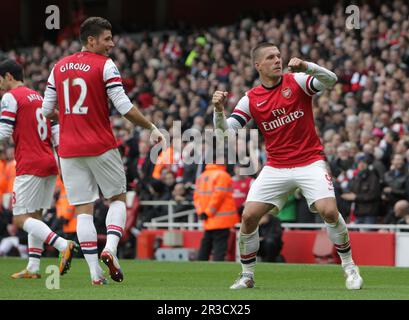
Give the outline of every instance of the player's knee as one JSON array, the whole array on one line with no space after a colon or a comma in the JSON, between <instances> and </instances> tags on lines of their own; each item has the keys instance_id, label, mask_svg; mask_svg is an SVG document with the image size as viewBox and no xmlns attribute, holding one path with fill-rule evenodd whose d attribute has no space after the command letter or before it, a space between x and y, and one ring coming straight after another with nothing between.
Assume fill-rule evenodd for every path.
<instances>
[{"instance_id":1,"label":"player's knee","mask_svg":"<svg viewBox=\"0 0 409 320\"><path fill-rule=\"evenodd\" d=\"M245 209L242 215L242 224L249 226L258 225L258 218L255 212L250 211Z\"/></svg>"},{"instance_id":2,"label":"player's knee","mask_svg":"<svg viewBox=\"0 0 409 320\"><path fill-rule=\"evenodd\" d=\"M42 210L38 210L40 211L37 211L30 215L31 217L35 219L42 220Z\"/></svg>"},{"instance_id":3,"label":"player's knee","mask_svg":"<svg viewBox=\"0 0 409 320\"><path fill-rule=\"evenodd\" d=\"M320 215L325 221L329 223L333 223L337 221L338 219L338 210L335 199L331 198L325 198L327 199L322 199L315 202L314 205L316 209Z\"/></svg>"},{"instance_id":4,"label":"player's knee","mask_svg":"<svg viewBox=\"0 0 409 320\"><path fill-rule=\"evenodd\" d=\"M27 218L24 214L24 216L14 216L13 221L14 224L19 228L23 228L24 222L25 222Z\"/></svg>"},{"instance_id":5,"label":"player's knee","mask_svg":"<svg viewBox=\"0 0 409 320\"><path fill-rule=\"evenodd\" d=\"M121 193L123 194L116 195L110 198L109 201L112 202L117 201L121 201L126 202L126 193Z\"/></svg>"},{"instance_id":6,"label":"player's knee","mask_svg":"<svg viewBox=\"0 0 409 320\"><path fill-rule=\"evenodd\" d=\"M330 223L335 223L338 219L339 212L338 212L337 208L323 208L320 212L321 217L327 222Z\"/></svg>"}]
</instances>

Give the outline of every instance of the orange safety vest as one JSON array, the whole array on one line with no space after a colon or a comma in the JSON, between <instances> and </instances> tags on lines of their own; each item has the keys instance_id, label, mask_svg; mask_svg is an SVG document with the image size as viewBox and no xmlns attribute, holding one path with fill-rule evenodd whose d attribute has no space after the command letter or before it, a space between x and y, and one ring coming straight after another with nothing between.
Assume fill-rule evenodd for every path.
<instances>
[{"instance_id":1,"label":"orange safety vest","mask_svg":"<svg viewBox=\"0 0 409 320\"><path fill-rule=\"evenodd\" d=\"M6 171L7 161L5 160L0 160L0 196L2 197L4 193L7 193L8 183L7 175Z\"/></svg>"},{"instance_id":2,"label":"orange safety vest","mask_svg":"<svg viewBox=\"0 0 409 320\"><path fill-rule=\"evenodd\" d=\"M13 191L14 182L16 175L16 162L15 160L11 160L7 162L6 167L7 185L6 193L12 193Z\"/></svg>"},{"instance_id":3,"label":"orange safety vest","mask_svg":"<svg viewBox=\"0 0 409 320\"><path fill-rule=\"evenodd\" d=\"M198 177L194 194L194 203L197 214L205 213L208 217L208 219L203 221L204 230L226 229L230 228L240 221L233 196L232 180L231 176L227 173L225 165L207 164L204 172Z\"/></svg>"},{"instance_id":4,"label":"orange safety vest","mask_svg":"<svg viewBox=\"0 0 409 320\"><path fill-rule=\"evenodd\" d=\"M13 191L13 186L16 174L16 164L15 160L5 161L7 160L1 160L0 163L0 194L2 195L5 193L12 193Z\"/></svg>"},{"instance_id":5,"label":"orange safety vest","mask_svg":"<svg viewBox=\"0 0 409 320\"><path fill-rule=\"evenodd\" d=\"M76 233L77 218L75 212L75 206L70 205L67 198L67 194L64 186L60 176L57 177L56 188L58 190L60 190L59 198L56 202L56 213L57 217L61 217L69 221L63 225L63 233Z\"/></svg>"},{"instance_id":6,"label":"orange safety vest","mask_svg":"<svg viewBox=\"0 0 409 320\"><path fill-rule=\"evenodd\" d=\"M161 177L161 173L163 169L167 168L171 168L172 165L174 160L173 153L173 148L170 146L164 151L160 153L157 159L152 175L152 177L159 180Z\"/></svg>"}]
</instances>

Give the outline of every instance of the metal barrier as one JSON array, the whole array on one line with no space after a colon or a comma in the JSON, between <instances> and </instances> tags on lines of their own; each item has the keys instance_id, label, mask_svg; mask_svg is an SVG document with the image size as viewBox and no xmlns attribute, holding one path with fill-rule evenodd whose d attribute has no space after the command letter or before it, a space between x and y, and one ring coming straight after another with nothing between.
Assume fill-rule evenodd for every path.
<instances>
[{"instance_id":1,"label":"metal barrier","mask_svg":"<svg viewBox=\"0 0 409 320\"><path fill-rule=\"evenodd\" d=\"M395 232L401 230L409 230L409 225L382 224L356 224L352 223L347 225L347 229L359 229L359 231L375 229L382 230L387 230ZM282 223L282 227L285 229L320 229L326 227L324 223Z\"/></svg>"},{"instance_id":2,"label":"metal barrier","mask_svg":"<svg viewBox=\"0 0 409 320\"><path fill-rule=\"evenodd\" d=\"M188 201L179 202L173 201L141 201L140 205L153 206L161 205L168 206L168 214L160 217L154 218L149 222L144 223L144 227L152 229L163 228L173 229L202 230L202 222L194 222L195 214L195 209L191 209L181 212L175 214L173 211L173 205L181 204L184 205L192 205L192 202ZM359 229L359 231L370 230L382 230L394 232L398 232L401 230L409 230L409 225L381 224L352 224L354 223L346 225L348 229ZM321 229L326 227L324 223L282 223L282 227L285 229ZM188 216L188 222L174 222L174 218L181 217L184 216ZM236 224L236 228L240 228L240 223Z\"/></svg>"},{"instance_id":3,"label":"metal barrier","mask_svg":"<svg viewBox=\"0 0 409 320\"><path fill-rule=\"evenodd\" d=\"M141 201L139 205L146 206L155 206L162 205L168 207L168 214L160 217L152 218L151 222L144 223L145 227L154 229L166 227L169 229L174 228L178 228L192 230L199 228L202 224L194 222L196 213L195 209L191 209L176 213L174 213L173 206L176 205L193 205L193 203L189 201L176 202L172 200L170 201ZM174 220L176 218L183 217L188 216L188 222L180 223L175 223ZM166 220L168 222L161 222Z\"/></svg>"}]
</instances>

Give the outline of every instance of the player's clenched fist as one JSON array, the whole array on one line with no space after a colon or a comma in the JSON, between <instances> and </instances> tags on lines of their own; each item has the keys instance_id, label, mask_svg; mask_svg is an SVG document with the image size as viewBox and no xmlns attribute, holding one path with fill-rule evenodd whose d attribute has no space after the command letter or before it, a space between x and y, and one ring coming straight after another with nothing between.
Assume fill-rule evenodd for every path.
<instances>
[{"instance_id":1,"label":"player's clenched fist","mask_svg":"<svg viewBox=\"0 0 409 320\"><path fill-rule=\"evenodd\" d=\"M212 103L214 106L216 111L218 112L222 112L227 99L228 93L229 92L223 91L216 91L213 95L212 99Z\"/></svg>"},{"instance_id":2,"label":"player's clenched fist","mask_svg":"<svg viewBox=\"0 0 409 320\"><path fill-rule=\"evenodd\" d=\"M304 72L307 70L308 66L306 62L298 58L293 58L289 61L288 66L288 70L291 72Z\"/></svg>"},{"instance_id":3,"label":"player's clenched fist","mask_svg":"<svg viewBox=\"0 0 409 320\"><path fill-rule=\"evenodd\" d=\"M167 146L166 139L164 136L154 124L151 124L151 141L156 144L159 143L162 145L162 149L163 151L167 149Z\"/></svg>"}]
</instances>

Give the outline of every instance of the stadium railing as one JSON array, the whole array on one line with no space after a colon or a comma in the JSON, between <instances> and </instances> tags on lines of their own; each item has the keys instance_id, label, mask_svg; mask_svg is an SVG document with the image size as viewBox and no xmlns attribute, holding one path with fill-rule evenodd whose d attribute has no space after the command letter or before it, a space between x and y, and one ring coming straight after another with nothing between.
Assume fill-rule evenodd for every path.
<instances>
[{"instance_id":1,"label":"stadium railing","mask_svg":"<svg viewBox=\"0 0 409 320\"><path fill-rule=\"evenodd\" d=\"M177 202L172 200L170 201L142 201L139 203L143 206L157 206L159 205L168 206L168 214L163 216L154 218L149 222L144 222L144 227L151 229L164 228L173 229L202 230L202 222L194 222L195 218L195 209L192 209L176 213L174 213L173 206L178 204L187 205L193 205L191 201ZM383 230L393 232L404 230L409 230L409 225L381 224L352 224L347 225L348 229L353 230L359 229L359 231L370 230ZM325 224L321 223L282 223L282 227L287 230L294 229L320 229L325 228ZM174 222L175 218L183 217L188 216L188 222ZM239 228L241 224L237 224L236 227Z\"/></svg>"},{"instance_id":2,"label":"stadium railing","mask_svg":"<svg viewBox=\"0 0 409 320\"><path fill-rule=\"evenodd\" d=\"M173 206L178 205L193 205L193 202L187 201L177 202L173 200L169 201L141 201L140 204L142 206L168 206L168 214L158 217L151 219L151 222L145 223L144 226L148 228L152 228L154 229L163 227L171 229L172 228L179 228L191 230L197 229L201 227L201 223L195 222L195 209L191 209L175 213ZM188 219L188 222L181 223L175 223L173 219L178 218L185 217L186 215Z\"/></svg>"},{"instance_id":3,"label":"stadium railing","mask_svg":"<svg viewBox=\"0 0 409 320\"><path fill-rule=\"evenodd\" d=\"M359 229L360 231L376 229L377 230L385 230L394 231L405 230L409 230L409 225L382 224L357 224L351 223L347 225L347 229ZM326 228L325 224L321 223L282 223L282 227L285 229L317 229Z\"/></svg>"}]
</instances>

